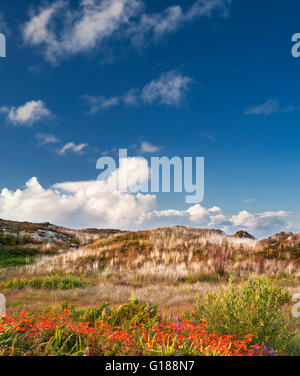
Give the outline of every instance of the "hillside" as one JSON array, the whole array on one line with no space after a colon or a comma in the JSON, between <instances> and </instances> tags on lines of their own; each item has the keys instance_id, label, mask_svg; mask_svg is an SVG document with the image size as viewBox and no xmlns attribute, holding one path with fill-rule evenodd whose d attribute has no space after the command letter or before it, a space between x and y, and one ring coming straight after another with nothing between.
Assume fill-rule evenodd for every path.
<instances>
[{"instance_id":1,"label":"hillside","mask_svg":"<svg viewBox=\"0 0 300 376\"><path fill-rule=\"evenodd\" d=\"M249 234L241 231L233 235L226 235L223 231L211 229L190 228L179 226L146 231L128 232L92 229L73 230L45 223L41 224L12 222L0 220L0 289L4 291L10 306L20 310L38 311L60 307L66 300L81 307L89 307L98 306L108 301L115 305L125 303L133 293L142 301L160 305L161 314L172 311L180 313L193 307L196 295L218 290L222 286L227 286L230 274L238 283L253 276L266 276L293 292L297 292L300 284L300 275L299 234L280 233L266 239L256 240Z\"/></svg>"},{"instance_id":2,"label":"hillside","mask_svg":"<svg viewBox=\"0 0 300 376\"><path fill-rule=\"evenodd\" d=\"M13 244L15 240L19 239L22 244L22 238L24 243L43 244L48 242L59 244L60 246L76 248L115 233L119 233L122 231L110 229L103 230L97 229L84 229L76 230L54 225L49 223L39 223L23 222L11 221L0 219L0 245L4 243L9 244L10 242Z\"/></svg>"},{"instance_id":3,"label":"hillside","mask_svg":"<svg viewBox=\"0 0 300 376\"><path fill-rule=\"evenodd\" d=\"M130 232L122 234L113 234L98 240L84 247L53 257L45 257L29 268L34 273L62 272L75 273L96 273L109 274L111 278L131 280L146 279L161 279L173 281L188 280L204 280L208 275L215 276L220 276L231 273L240 278L247 277L252 273L260 274L267 273L276 274L280 272L295 275L300 274L300 259L298 243L294 243L278 240L276 244L270 243L269 239L257 240L249 237L229 236L218 230L199 229L180 227L174 227L148 231Z\"/></svg>"},{"instance_id":4,"label":"hillside","mask_svg":"<svg viewBox=\"0 0 300 376\"><path fill-rule=\"evenodd\" d=\"M294 275L298 275L300 271L300 234L286 233L275 234L269 238L258 240L245 231L239 231L233 235L227 235L221 230L211 229L189 228L181 226L144 231L130 232L124 232L117 230L84 229L74 230L46 223L41 224L0 220L0 259L13 247L15 252L19 249L26 253L26 249L35 249L37 257L30 268L34 273L55 272L81 273L102 271L129 274L160 277L173 279L196 278L203 275L212 274L222 275L230 272L240 277L247 276L252 273L274 273L283 272Z\"/></svg>"}]
</instances>

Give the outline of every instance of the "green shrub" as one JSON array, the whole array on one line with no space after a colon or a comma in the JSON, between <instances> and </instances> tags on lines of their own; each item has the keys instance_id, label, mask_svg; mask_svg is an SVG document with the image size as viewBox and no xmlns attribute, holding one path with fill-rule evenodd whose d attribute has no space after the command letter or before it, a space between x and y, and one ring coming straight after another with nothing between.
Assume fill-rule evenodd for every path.
<instances>
[{"instance_id":1,"label":"green shrub","mask_svg":"<svg viewBox=\"0 0 300 376\"><path fill-rule=\"evenodd\" d=\"M290 301L290 297L288 293L277 287L268 279L264 278L254 279L242 283L237 289L231 279L229 290L222 289L219 293L211 293L205 296L203 303L198 300L197 307L197 315L205 320L208 326L208 330L214 332L224 334L233 334L241 338L248 334L254 335L253 342L263 346L267 346L268 349L274 348L280 351L286 351L292 335L290 328L291 322L288 311L282 306Z\"/></svg>"},{"instance_id":2,"label":"green shrub","mask_svg":"<svg viewBox=\"0 0 300 376\"><path fill-rule=\"evenodd\" d=\"M65 290L69 289L87 287L87 282L74 276L66 276L64 277L54 276L52 277L47 277L28 279L14 279L6 282L2 282L1 286L3 290L14 289L23 289L28 287L38 289L49 289L47 290L56 289L65 289Z\"/></svg>"},{"instance_id":3,"label":"green shrub","mask_svg":"<svg viewBox=\"0 0 300 376\"><path fill-rule=\"evenodd\" d=\"M108 315L110 316L109 323L113 326L124 326L138 325L142 323L152 326L158 319L157 310L158 312L158 306L150 306L149 303L141 303L137 300L135 295L132 294L130 302L125 304L120 305L118 308L109 310Z\"/></svg>"},{"instance_id":4,"label":"green shrub","mask_svg":"<svg viewBox=\"0 0 300 376\"><path fill-rule=\"evenodd\" d=\"M94 307L85 309L77 310L75 305L74 307L74 305L69 308L71 308L71 312L70 313L73 320L78 321L82 321L86 322L93 323L98 320L103 318L103 316L105 313L105 308L108 312L109 308L109 303L103 303L98 307ZM64 303L62 306L62 309L65 309L69 307L68 303Z\"/></svg>"},{"instance_id":5,"label":"green shrub","mask_svg":"<svg viewBox=\"0 0 300 376\"><path fill-rule=\"evenodd\" d=\"M12 257L10 258L4 259L0 259L0 268L8 268L12 267L21 266L32 264L35 260L35 258L33 257Z\"/></svg>"},{"instance_id":6,"label":"green shrub","mask_svg":"<svg viewBox=\"0 0 300 376\"><path fill-rule=\"evenodd\" d=\"M10 267L21 266L30 264L34 262L37 255L40 254L40 251L36 249L32 248L3 248L5 249L0 249L0 268L6 268Z\"/></svg>"},{"instance_id":7,"label":"green shrub","mask_svg":"<svg viewBox=\"0 0 300 376\"><path fill-rule=\"evenodd\" d=\"M147 327L153 326L159 319L158 310L158 306L152 306L148 303L140 303L136 298L134 294L132 294L130 301L115 308L110 306L109 302L103 303L100 307L96 307L78 310L74 305L70 307L67 303L62 304L62 309L70 308L70 313L73 320L93 323L98 320L106 317L108 323L112 326L119 326L127 329L134 325L144 324Z\"/></svg>"}]
</instances>

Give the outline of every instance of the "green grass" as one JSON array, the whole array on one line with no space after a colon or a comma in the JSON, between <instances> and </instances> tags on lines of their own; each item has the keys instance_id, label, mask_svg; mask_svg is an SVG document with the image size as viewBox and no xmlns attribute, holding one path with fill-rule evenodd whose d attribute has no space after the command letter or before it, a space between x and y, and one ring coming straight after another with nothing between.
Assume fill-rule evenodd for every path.
<instances>
[{"instance_id":1,"label":"green grass","mask_svg":"<svg viewBox=\"0 0 300 376\"><path fill-rule=\"evenodd\" d=\"M218 275L216 274L204 274L200 275L192 275L188 277L180 278L179 280L180 282L189 283L205 282L206 283L216 283L220 282L220 279Z\"/></svg>"},{"instance_id":2,"label":"green grass","mask_svg":"<svg viewBox=\"0 0 300 376\"><path fill-rule=\"evenodd\" d=\"M14 257L10 258L0 260L0 268L9 268L13 267L22 266L28 265L34 263L35 259L34 257Z\"/></svg>"},{"instance_id":3,"label":"green grass","mask_svg":"<svg viewBox=\"0 0 300 376\"><path fill-rule=\"evenodd\" d=\"M65 290L77 288L82 288L87 286L88 284L87 282L81 279L71 275L69 276L63 276L65 277L55 276L46 277L27 279L14 279L6 282L2 282L1 287L3 290L18 289L20 290L26 288L45 289L50 290L61 289Z\"/></svg>"},{"instance_id":4,"label":"green grass","mask_svg":"<svg viewBox=\"0 0 300 376\"><path fill-rule=\"evenodd\" d=\"M41 254L40 253L37 249L31 248L5 248L1 249L0 247L0 268L7 268L27 265L33 263L35 260L37 255Z\"/></svg>"}]
</instances>

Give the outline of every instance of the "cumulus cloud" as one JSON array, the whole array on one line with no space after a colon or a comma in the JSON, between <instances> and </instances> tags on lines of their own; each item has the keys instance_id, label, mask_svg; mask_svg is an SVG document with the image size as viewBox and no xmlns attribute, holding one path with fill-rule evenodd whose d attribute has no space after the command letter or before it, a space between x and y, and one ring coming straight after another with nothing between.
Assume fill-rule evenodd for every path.
<instances>
[{"instance_id":1,"label":"cumulus cloud","mask_svg":"<svg viewBox=\"0 0 300 376\"><path fill-rule=\"evenodd\" d=\"M128 157L120 159L119 169L114 166L114 169L108 177L104 174L104 180L100 174L97 180L97 189L103 192L107 192L108 186L110 192L114 192L117 190L121 192L127 192L128 190L131 192L136 192L140 191L144 187L146 191L150 174L150 171L147 160L145 158L137 157ZM97 168L102 169L103 165L99 166L97 163Z\"/></svg>"},{"instance_id":2,"label":"cumulus cloud","mask_svg":"<svg viewBox=\"0 0 300 376\"><path fill-rule=\"evenodd\" d=\"M101 188L102 181L83 181L58 183L48 188L44 188L34 176L26 184L25 188L11 191L6 188L2 189L0 196L0 217L13 220L41 222L49 221L61 225L80 228L85 227L132 229L144 229L162 226L177 225L184 225L197 227L218 228L230 233L243 229L257 236L265 236L278 231L290 229L288 218L293 214L285 211L268 212L253 214L245 210L233 215L225 215L219 207L206 208L199 204L192 206L185 210L177 210L172 208L167 210L157 210L156 195L152 194L128 193L121 190L126 187L121 184L118 190L111 192L104 192ZM137 177L137 168L145 169L141 179L145 181L149 178L146 166L141 158L128 158L129 174L130 178L127 183L127 187L133 185ZM108 177L110 181L114 176L120 178L124 170L124 163Z\"/></svg>"},{"instance_id":3,"label":"cumulus cloud","mask_svg":"<svg viewBox=\"0 0 300 376\"><path fill-rule=\"evenodd\" d=\"M275 229L280 230L288 227L288 226L284 219L293 214L285 211L271 212L262 213L254 215L245 210L231 217L231 226L237 228L242 227L240 228L248 229L254 231L266 232L272 229L275 231Z\"/></svg>"},{"instance_id":4,"label":"cumulus cloud","mask_svg":"<svg viewBox=\"0 0 300 376\"><path fill-rule=\"evenodd\" d=\"M140 222L145 214L152 209L155 202L155 197L148 195L143 195L139 194L135 195L117 192L111 193L103 193L99 191L96 181L86 182L60 183L48 189L42 187L36 178L32 178L26 184L24 189L13 192L6 189L3 189L0 195L0 213L1 217L9 219L20 220L41 221L48 220L54 223L63 224L76 227L88 227L92 226L107 227L129 227Z\"/></svg>"},{"instance_id":5,"label":"cumulus cloud","mask_svg":"<svg viewBox=\"0 0 300 376\"><path fill-rule=\"evenodd\" d=\"M46 119L52 116L52 114L47 108L44 102L40 100L32 100L18 107L0 107L0 113L7 115L7 121L15 126L31 126L32 124L44 119Z\"/></svg>"},{"instance_id":6,"label":"cumulus cloud","mask_svg":"<svg viewBox=\"0 0 300 376\"><path fill-rule=\"evenodd\" d=\"M126 106L139 105L137 104L154 105L179 106L184 100L190 84L194 81L189 77L181 74L173 70L163 74L157 79L152 81L144 86L141 90L137 89L132 89L123 95L121 96L115 96L108 98L103 96L95 97L86 95L83 97L88 103L90 107L90 112L94 114L102 110L106 110L122 104Z\"/></svg>"},{"instance_id":7,"label":"cumulus cloud","mask_svg":"<svg viewBox=\"0 0 300 376\"><path fill-rule=\"evenodd\" d=\"M167 34L175 31L185 23L200 17L210 17L217 14L223 17L228 16L231 0L197 0L186 11L179 5L169 7L156 14L145 14L145 5L143 0L81 0L77 9L71 8L69 1L57 0L32 12L29 21L22 27L24 42L30 45L41 47L45 58L54 64L68 57L79 53L88 52L117 36L129 39L135 44L141 45L141 41L146 37L158 39L163 37Z\"/></svg>"},{"instance_id":8,"label":"cumulus cloud","mask_svg":"<svg viewBox=\"0 0 300 376\"><path fill-rule=\"evenodd\" d=\"M62 146L61 148L57 149L57 153L61 155L66 155L68 151L76 154L81 155L85 152L85 150L88 146L89 145L85 143L77 144L73 143L75 142L69 142Z\"/></svg>"}]
</instances>

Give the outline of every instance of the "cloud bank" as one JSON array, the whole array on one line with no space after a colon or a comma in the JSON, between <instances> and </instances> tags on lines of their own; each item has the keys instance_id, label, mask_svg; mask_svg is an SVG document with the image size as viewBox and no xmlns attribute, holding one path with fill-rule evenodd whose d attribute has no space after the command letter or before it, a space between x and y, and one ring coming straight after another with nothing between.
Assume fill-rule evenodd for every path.
<instances>
[{"instance_id":1,"label":"cloud bank","mask_svg":"<svg viewBox=\"0 0 300 376\"><path fill-rule=\"evenodd\" d=\"M162 226L181 225L222 229L228 233L243 229L259 237L268 235L275 232L290 229L288 218L292 214L286 211L268 212L252 214L245 210L233 215L225 215L219 207L206 208L198 204L183 210L170 209L166 210L156 210L156 196L152 194L138 194L125 193L120 191L103 193L99 189L99 181L83 181L58 183L49 188L43 188L35 176L26 183L25 188L11 191L6 188L2 189L0 196L0 217L11 220L41 222L50 222L60 225L78 228L95 227L101 228L138 229L145 229ZM130 162L131 167L139 162L133 158ZM121 173L118 169L115 174Z\"/></svg>"}]
</instances>

